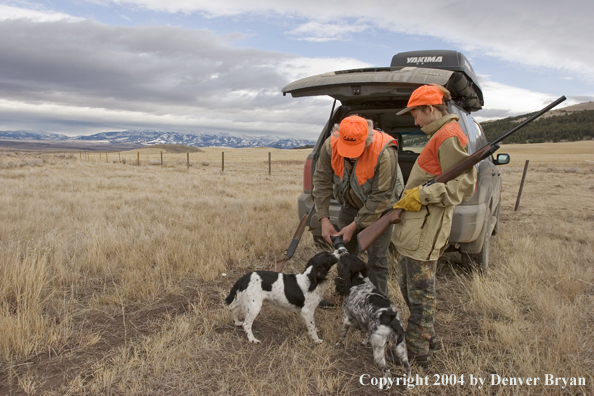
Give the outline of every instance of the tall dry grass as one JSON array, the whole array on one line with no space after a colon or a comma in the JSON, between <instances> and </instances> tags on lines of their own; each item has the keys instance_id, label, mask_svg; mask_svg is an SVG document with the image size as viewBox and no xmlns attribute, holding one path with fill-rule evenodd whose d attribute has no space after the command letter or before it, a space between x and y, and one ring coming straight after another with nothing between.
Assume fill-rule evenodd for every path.
<instances>
[{"instance_id":1,"label":"tall dry grass","mask_svg":"<svg viewBox=\"0 0 594 396\"><path fill-rule=\"evenodd\" d=\"M296 198L301 191L302 165L308 150L287 151L263 149L225 150L225 173L220 172L221 149L209 149L191 155L191 170L186 170L186 154L169 153L164 167L150 165L161 156L159 151L141 152L141 167L108 160L74 154L0 153L0 393L52 395L73 394L173 395L184 394L252 395L269 394L377 394L377 388L359 385L360 375L380 376L368 348L359 345L360 335L352 331L344 349L332 346L339 334L340 309L317 310L316 321L325 345L313 345L297 315L263 309L253 328L262 345L249 345L242 331L235 328L221 302L234 281L247 270L270 268L287 247L297 223ZM530 152L539 145L502 147L512 154L512 164L501 168L504 181L500 234L491 240L491 271L481 276L460 268L458 255L449 253L439 262L437 329L445 348L434 354L435 365L426 371L416 368L412 373L426 376L441 374L510 377L585 377L586 386L471 386L421 386L406 390L410 394L593 394L594 346L593 194L594 154L572 155L579 148L571 143L554 145L557 162L550 162L551 153ZM284 272L298 272L317 250L306 232L294 259L289 262ZM512 212L526 154L532 160L519 212ZM390 292L405 318L407 314L392 273ZM268 176L268 151L272 151L273 173ZM397 394L406 391L401 386L382 393ZM136 160L136 151L122 155Z\"/></svg>"}]
</instances>

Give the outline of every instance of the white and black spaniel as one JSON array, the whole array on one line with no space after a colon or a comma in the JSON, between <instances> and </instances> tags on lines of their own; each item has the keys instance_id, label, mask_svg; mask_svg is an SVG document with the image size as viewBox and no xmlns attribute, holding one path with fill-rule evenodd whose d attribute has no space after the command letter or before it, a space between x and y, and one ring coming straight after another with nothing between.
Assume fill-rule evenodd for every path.
<instances>
[{"instance_id":1,"label":"white and black spaniel","mask_svg":"<svg viewBox=\"0 0 594 396\"><path fill-rule=\"evenodd\" d=\"M351 254L341 255L337 268L338 275L335 281L337 292L345 297L343 304L343 317L341 334L337 346L341 345L348 331L349 327L353 325L366 332L362 345L366 345L370 342L373 349L374 360L386 376L390 375L386 360L386 350L391 343L395 343L394 352L410 375L410 366L408 360L405 338L405 333L394 305L376 289L366 274L367 266L357 255Z\"/></svg>"},{"instance_id":2,"label":"white and black spaniel","mask_svg":"<svg viewBox=\"0 0 594 396\"><path fill-rule=\"evenodd\" d=\"M300 274L286 274L270 271L257 271L246 274L235 283L225 301L225 305L230 305L231 314L236 326L242 326L250 342L259 343L252 333L252 324L261 309L263 302L267 302L282 310L300 312L305 323L310 337L317 343L322 343L317 334L314 319L314 313L327 287L327 281L328 273L333 265L338 261L338 255L325 252L317 254L308 261L305 271Z\"/></svg>"}]
</instances>

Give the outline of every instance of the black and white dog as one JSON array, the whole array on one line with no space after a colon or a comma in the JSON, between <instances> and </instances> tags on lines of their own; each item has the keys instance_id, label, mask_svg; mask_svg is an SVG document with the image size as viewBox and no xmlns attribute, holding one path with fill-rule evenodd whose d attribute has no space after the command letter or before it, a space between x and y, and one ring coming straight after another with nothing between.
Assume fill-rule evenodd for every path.
<instances>
[{"instance_id":1,"label":"black and white dog","mask_svg":"<svg viewBox=\"0 0 594 396\"><path fill-rule=\"evenodd\" d=\"M341 334L337 345L341 345L351 324L367 332L362 345L366 345L370 342L373 349L374 360L386 376L390 375L385 356L387 348L391 342L395 343L395 353L406 370L410 375L410 367L408 359L403 327L399 319L395 306L377 290L366 275L367 266L356 254L346 254L341 256L337 269L338 275L335 281L337 292L345 297L343 304L343 317Z\"/></svg>"},{"instance_id":2,"label":"black and white dog","mask_svg":"<svg viewBox=\"0 0 594 396\"><path fill-rule=\"evenodd\" d=\"M317 254L308 261L305 271L301 274L286 274L270 271L258 271L245 274L235 283L225 301L225 305L230 305L231 314L236 326L242 326L250 342L259 343L252 333L252 324L259 313L264 302L270 303L276 308L287 311L299 311L306 325L309 336L317 343L322 343L317 334L314 319L314 313L326 290L328 273L332 267L338 260L338 255L323 252Z\"/></svg>"}]
</instances>

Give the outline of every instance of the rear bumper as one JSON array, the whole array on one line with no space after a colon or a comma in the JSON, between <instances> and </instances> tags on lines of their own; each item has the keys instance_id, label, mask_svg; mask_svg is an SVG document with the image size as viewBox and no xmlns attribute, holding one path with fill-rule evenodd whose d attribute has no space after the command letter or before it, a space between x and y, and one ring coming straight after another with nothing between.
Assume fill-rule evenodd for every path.
<instances>
[{"instance_id":1,"label":"rear bumper","mask_svg":"<svg viewBox=\"0 0 594 396\"><path fill-rule=\"evenodd\" d=\"M485 219L486 219L487 207L486 203L480 203L482 204L468 205L462 204L455 207L452 222L452 226L449 239L449 244L466 243L472 242L478 239L483 228Z\"/></svg>"}]
</instances>

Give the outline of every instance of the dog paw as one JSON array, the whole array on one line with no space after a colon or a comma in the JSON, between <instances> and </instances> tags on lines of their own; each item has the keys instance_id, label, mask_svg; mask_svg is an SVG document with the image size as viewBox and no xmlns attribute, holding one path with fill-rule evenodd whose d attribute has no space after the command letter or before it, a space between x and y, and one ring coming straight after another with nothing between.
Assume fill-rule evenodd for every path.
<instances>
[{"instance_id":1,"label":"dog paw","mask_svg":"<svg viewBox=\"0 0 594 396\"><path fill-rule=\"evenodd\" d=\"M261 341L257 339L254 338L249 340L251 344L252 343L257 344L261 343Z\"/></svg>"}]
</instances>

